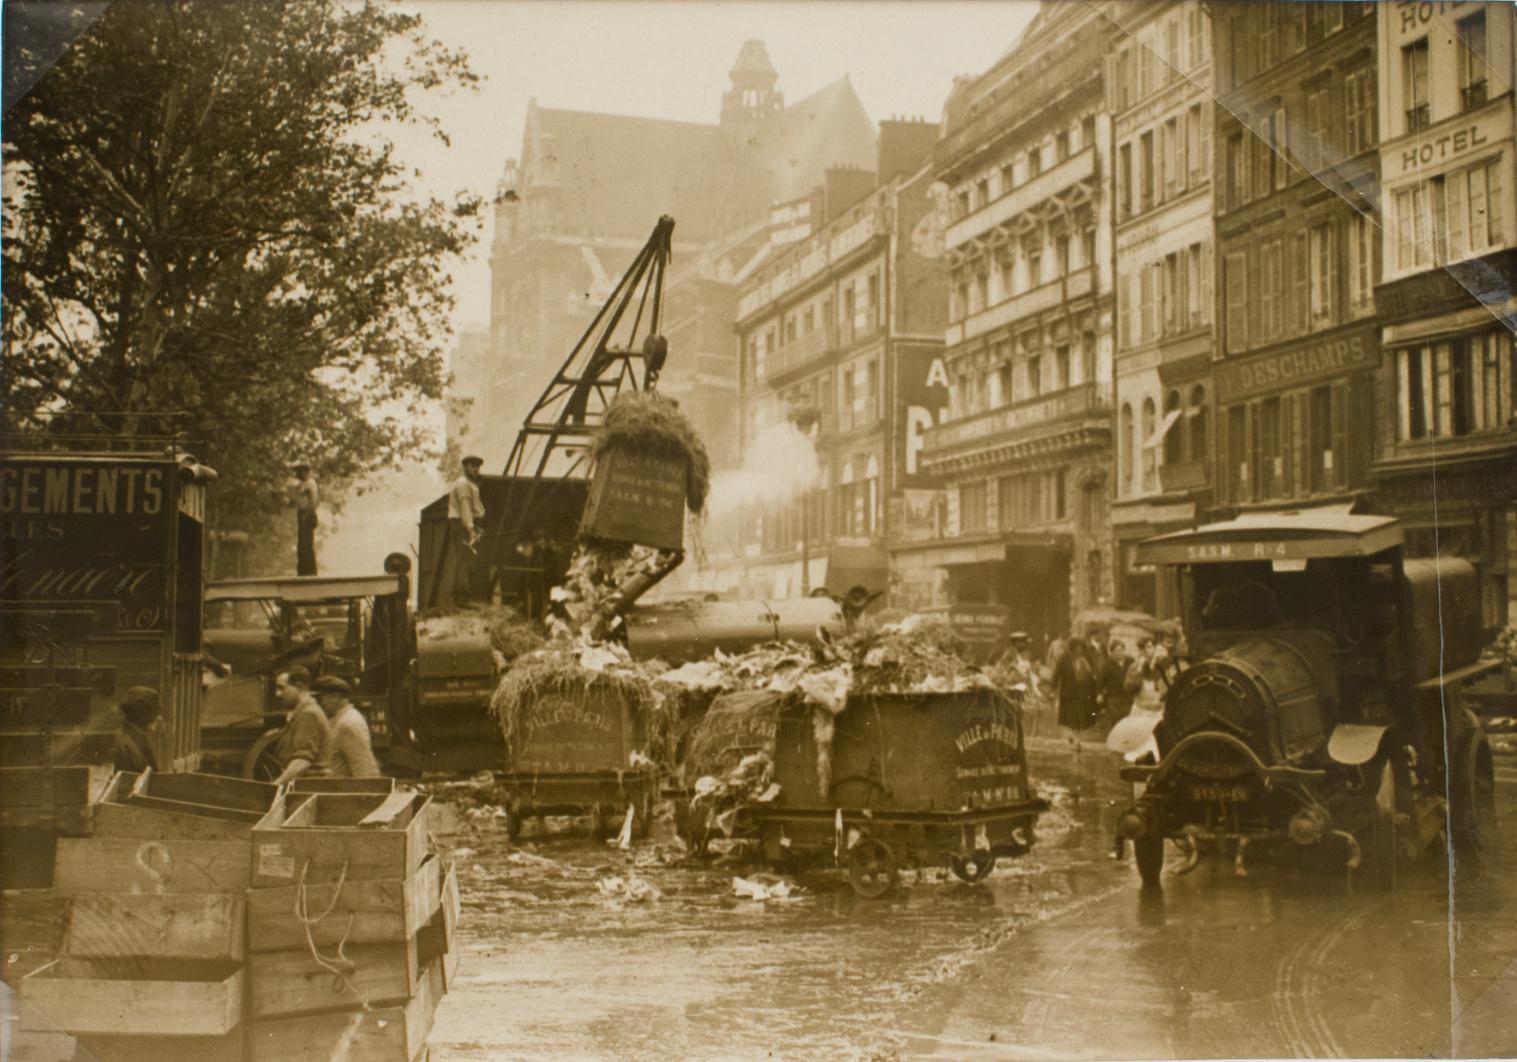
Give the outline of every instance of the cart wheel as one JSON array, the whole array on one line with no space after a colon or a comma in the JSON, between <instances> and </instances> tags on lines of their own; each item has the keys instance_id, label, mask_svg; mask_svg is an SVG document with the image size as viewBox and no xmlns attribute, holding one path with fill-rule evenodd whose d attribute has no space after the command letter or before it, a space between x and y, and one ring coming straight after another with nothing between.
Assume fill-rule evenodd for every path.
<instances>
[{"instance_id":1,"label":"cart wheel","mask_svg":"<svg viewBox=\"0 0 1517 1062\"><path fill-rule=\"evenodd\" d=\"M242 765L242 777L258 781L271 782L279 776L283 769L283 764L276 755L275 749L281 730L271 730L261 735L248 750L244 757Z\"/></svg>"},{"instance_id":2,"label":"cart wheel","mask_svg":"<svg viewBox=\"0 0 1517 1062\"><path fill-rule=\"evenodd\" d=\"M989 852L981 849L976 849L966 856L958 853L951 853L949 857L949 868L955 876L966 883L975 884L989 876L996 863L996 856Z\"/></svg>"},{"instance_id":3,"label":"cart wheel","mask_svg":"<svg viewBox=\"0 0 1517 1062\"><path fill-rule=\"evenodd\" d=\"M859 896L870 899L881 897L896 884L898 874L896 857L890 846L874 838L863 838L856 842L848 854L848 870L852 887Z\"/></svg>"},{"instance_id":4,"label":"cart wheel","mask_svg":"<svg viewBox=\"0 0 1517 1062\"><path fill-rule=\"evenodd\" d=\"M1146 887L1159 885L1164 863L1164 838L1160 836L1145 835L1134 840L1135 859L1142 884Z\"/></svg>"},{"instance_id":5,"label":"cart wheel","mask_svg":"<svg viewBox=\"0 0 1517 1062\"><path fill-rule=\"evenodd\" d=\"M1468 734L1461 743L1453 768L1453 783L1450 795L1450 824L1456 853L1475 858L1494 852L1497 842L1497 820L1493 763L1489 747L1477 733Z\"/></svg>"}]
</instances>

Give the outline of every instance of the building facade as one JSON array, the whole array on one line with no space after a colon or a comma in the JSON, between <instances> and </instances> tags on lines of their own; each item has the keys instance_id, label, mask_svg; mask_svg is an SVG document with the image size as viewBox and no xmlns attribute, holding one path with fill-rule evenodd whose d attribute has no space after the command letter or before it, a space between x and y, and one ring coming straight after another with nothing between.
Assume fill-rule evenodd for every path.
<instances>
[{"instance_id":1,"label":"building facade","mask_svg":"<svg viewBox=\"0 0 1517 1062\"><path fill-rule=\"evenodd\" d=\"M849 204L847 189L861 186L844 180L825 201L818 231L767 259L740 288L737 307L741 408L739 424L745 478L728 482L750 483L734 528L724 528L729 554L708 537L708 585L764 597L799 596L824 587L839 594L858 586L883 593L891 590L888 548L915 460L906 441L913 413L901 403L930 406L913 380L925 381L941 351L945 295L941 264L930 239L922 247L921 228L936 216L928 168L899 173ZM885 123L880 162L914 150L919 164L931 149L933 127L924 123ZM804 469L771 466L781 452L809 461L814 451L817 473L806 489L794 489Z\"/></svg>"},{"instance_id":2,"label":"building facade","mask_svg":"<svg viewBox=\"0 0 1517 1062\"><path fill-rule=\"evenodd\" d=\"M1065 632L1073 611L1112 599L1108 525L1114 311L1111 130L1103 86L1103 60L1119 35L1105 15L1091 5L1045 3L1015 46L982 76L958 85L946 108L946 127L936 155L937 177L947 189L946 259L949 271L949 322L945 335L949 403L942 421L925 432L922 466L944 484L946 502L942 534L915 554L919 565L944 572L939 591L945 604L1005 604L1012 625L1041 641Z\"/></svg>"},{"instance_id":3,"label":"building facade","mask_svg":"<svg viewBox=\"0 0 1517 1062\"><path fill-rule=\"evenodd\" d=\"M1116 250L1115 438L1111 513L1116 603L1158 615L1175 615L1179 603L1168 599L1169 584L1135 564L1136 543L1150 536L1191 526L1209 507L1213 424L1212 361L1214 357L1212 139L1215 116L1212 98L1210 13L1199 0L1108 5L1109 17L1121 27L1124 36L1107 60L1106 94L1115 143L1114 221Z\"/></svg>"},{"instance_id":4,"label":"building facade","mask_svg":"<svg viewBox=\"0 0 1517 1062\"><path fill-rule=\"evenodd\" d=\"M1514 10L1509 3L1386 3L1379 7L1379 132L1385 226L1382 282L1374 291L1380 317L1382 410L1378 427L1377 506L1404 519L1411 555L1458 555L1475 561L1481 570L1485 620L1494 625L1510 622L1517 547L1517 383L1512 333L1517 321L1517 212L1514 128Z\"/></svg>"},{"instance_id":5,"label":"building facade","mask_svg":"<svg viewBox=\"0 0 1517 1062\"><path fill-rule=\"evenodd\" d=\"M1379 278L1381 218L1378 209L1377 45L1375 3L1236 3L1213 5L1216 102L1214 190L1220 356L1213 369L1216 408L1214 490L1216 506L1224 513L1285 504L1353 504L1370 491L1380 343L1373 291Z\"/></svg>"}]
</instances>

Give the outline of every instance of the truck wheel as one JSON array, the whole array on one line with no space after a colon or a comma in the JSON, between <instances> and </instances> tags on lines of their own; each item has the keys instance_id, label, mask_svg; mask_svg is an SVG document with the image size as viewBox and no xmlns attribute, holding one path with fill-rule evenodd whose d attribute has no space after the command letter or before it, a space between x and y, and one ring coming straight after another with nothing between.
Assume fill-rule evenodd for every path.
<instances>
[{"instance_id":1,"label":"truck wheel","mask_svg":"<svg viewBox=\"0 0 1517 1062\"><path fill-rule=\"evenodd\" d=\"M1496 802L1494 772L1489 746L1478 732L1466 734L1455 760L1450 797L1450 822L1455 853L1478 858L1495 850L1497 842Z\"/></svg>"},{"instance_id":2,"label":"truck wheel","mask_svg":"<svg viewBox=\"0 0 1517 1062\"><path fill-rule=\"evenodd\" d=\"M266 782L273 782L283 770L283 764L274 751L280 734L280 730L271 730L261 735L248 750L243 759L241 773L243 778Z\"/></svg>"},{"instance_id":3,"label":"truck wheel","mask_svg":"<svg viewBox=\"0 0 1517 1062\"><path fill-rule=\"evenodd\" d=\"M848 869L850 881L856 894L863 898L872 899L882 896L896 884L898 877L897 860L891 847L880 840L865 837L857 841L848 853Z\"/></svg>"},{"instance_id":4,"label":"truck wheel","mask_svg":"<svg viewBox=\"0 0 1517 1062\"><path fill-rule=\"evenodd\" d=\"M953 874L964 882L972 884L982 881L992 872L996 863L996 856L985 850L977 849L965 856L955 852L949 855L949 867Z\"/></svg>"},{"instance_id":5,"label":"truck wheel","mask_svg":"<svg viewBox=\"0 0 1517 1062\"><path fill-rule=\"evenodd\" d=\"M1135 861L1138 869L1142 885L1146 887L1157 887L1160 883L1165 857L1164 840L1162 836L1145 835L1134 840Z\"/></svg>"}]
</instances>

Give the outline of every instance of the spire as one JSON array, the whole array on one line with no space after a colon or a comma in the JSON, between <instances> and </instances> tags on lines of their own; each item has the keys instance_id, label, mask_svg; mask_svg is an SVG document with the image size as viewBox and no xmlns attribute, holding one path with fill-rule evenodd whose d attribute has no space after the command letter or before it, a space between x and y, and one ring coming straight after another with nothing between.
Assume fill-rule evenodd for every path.
<instances>
[{"instance_id":1,"label":"spire","mask_svg":"<svg viewBox=\"0 0 1517 1062\"><path fill-rule=\"evenodd\" d=\"M724 126L757 123L767 116L783 109L783 95L775 88L778 77L771 63L764 43L756 38L744 42L729 74L731 87L723 96L720 123Z\"/></svg>"}]
</instances>

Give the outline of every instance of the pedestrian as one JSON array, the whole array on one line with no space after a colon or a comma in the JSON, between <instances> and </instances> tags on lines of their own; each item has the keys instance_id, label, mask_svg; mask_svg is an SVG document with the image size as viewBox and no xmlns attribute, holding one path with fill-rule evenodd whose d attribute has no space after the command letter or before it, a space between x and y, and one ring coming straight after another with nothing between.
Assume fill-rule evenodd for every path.
<instances>
[{"instance_id":1,"label":"pedestrian","mask_svg":"<svg viewBox=\"0 0 1517 1062\"><path fill-rule=\"evenodd\" d=\"M1104 728L1108 731L1131 711L1137 686L1135 662L1128 654L1126 645L1118 638L1112 638L1109 643L1107 659L1101 679L1104 713L1103 718Z\"/></svg>"},{"instance_id":2,"label":"pedestrian","mask_svg":"<svg viewBox=\"0 0 1517 1062\"><path fill-rule=\"evenodd\" d=\"M347 682L334 676L323 676L314 682L312 688L330 726L323 758L330 777L378 777L380 772L372 750L371 736L367 722L351 701L352 690Z\"/></svg>"},{"instance_id":3,"label":"pedestrian","mask_svg":"<svg viewBox=\"0 0 1517 1062\"><path fill-rule=\"evenodd\" d=\"M291 502L296 514L296 529L297 575L317 575L315 544L319 492L316 480L309 465L302 463L294 466L295 481L290 490Z\"/></svg>"},{"instance_id":4,"label":"pedestrian","mask_svg":"<svg viewBox=\"0 0 1517 1062\"><path fill-rule=\"evenodd\" d=\"M1098 720L1097 685L1088 644L1084 638L1075 636L1068 639L1066 651L1059 663L1055 678L1059 707L1059 724L1078 733L1093 727Z\"/></svg>"},{"instance_id":5,"label":"pedestrian","mask_svg":"<svg viewBox=\"0 0 1517 1062\"><path fill-rule=\"evenodd\" d=\"M478 562L478 544L483 532L484 507L479 486L482 458L471 455L462 459L462 473L451 485L448 496L448 534L452 564L451 596L455 604L467 603L473 596L473 575Z\"/></svg>"},{"instance_id":6,"label":"pedestrian","mask_svg":"<svg viewBox=\"0 0 1517 1062\"><path fill-rule=\"evenodd\" d=\"M303 776L318 777L326 773L324 759L330 728L326 716L311 694L311 679L307 668L297 665L277 674L275 681L275 697L289 714L274 746L275 754L281 765L281 771L274 781L282 784Z\"/></svg>"},{"instance_id":7,"label":"pedestrian","mask_svg":"<svg viewBox=\"0 0 1517 1062\"><path fill-rule=\"evenodd\" d=\"M157 690L150 687L134 686L127 690L119 705L123 720L117 739L114 755L115 770L137 773L158 768L154 737L161 718L161 704Z\"/></svg>"}]
</instances>

